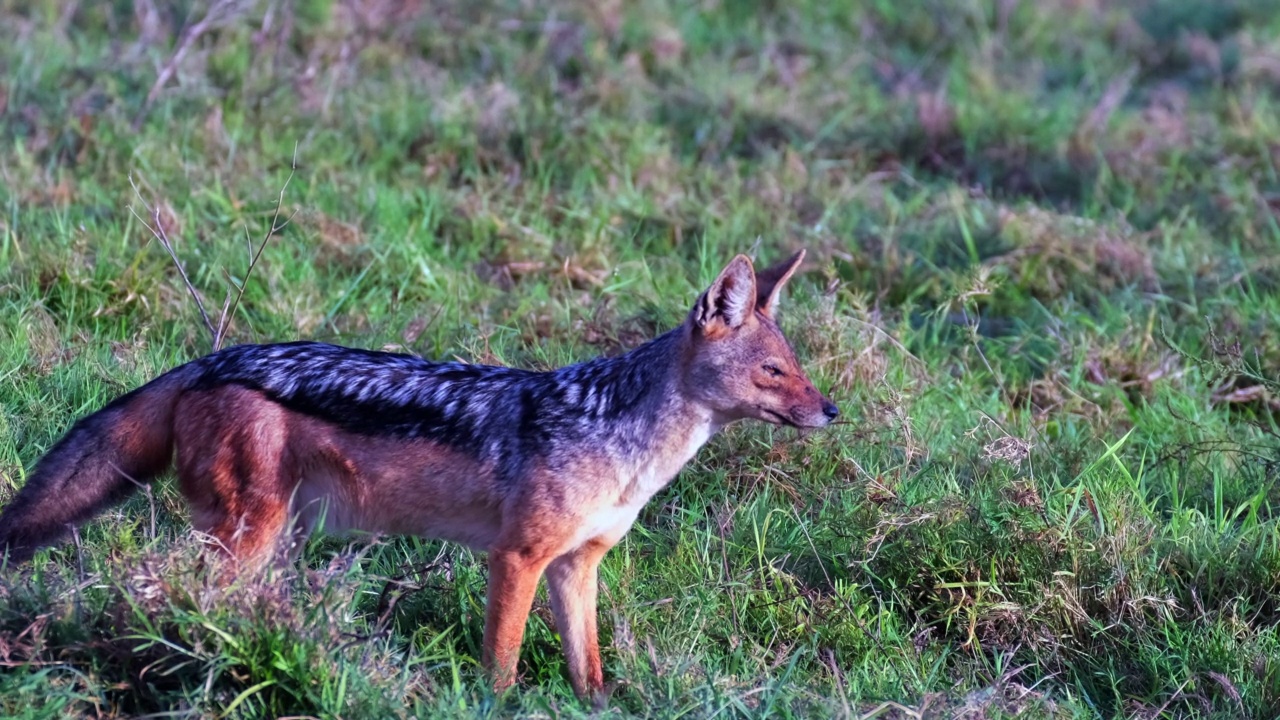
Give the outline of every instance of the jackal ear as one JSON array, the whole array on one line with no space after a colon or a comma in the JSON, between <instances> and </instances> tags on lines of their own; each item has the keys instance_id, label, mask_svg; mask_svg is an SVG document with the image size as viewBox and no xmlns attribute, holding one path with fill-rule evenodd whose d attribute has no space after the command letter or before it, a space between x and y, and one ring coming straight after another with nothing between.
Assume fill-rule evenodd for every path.
<instances>
[{"instance_id":1,"label":"jackal ear","mask_svg":"<svg viewBox=\"0 0 1280 720\"><path fill-rule=\"evenodd\" d=\"M781 290L799 267L805 255L805 250L801 249L788 259L782 262L760 271L756 275L756 308L767 317L774 317Z\"/></svg>"},{"instance_id":2,"label":"jackal ear","mask_svg":"<svg viewBox=\"0 0 1280 720\"><path fill-rule=\"evenodd\" d=\"M741 327L754 314L756 298L756 284L754 271L750 259L744 255L738 255L725 267L715 281L698 299L691 314L694 324L707 335L714 336L719 331Z\"/></svg>"}]
</instances>

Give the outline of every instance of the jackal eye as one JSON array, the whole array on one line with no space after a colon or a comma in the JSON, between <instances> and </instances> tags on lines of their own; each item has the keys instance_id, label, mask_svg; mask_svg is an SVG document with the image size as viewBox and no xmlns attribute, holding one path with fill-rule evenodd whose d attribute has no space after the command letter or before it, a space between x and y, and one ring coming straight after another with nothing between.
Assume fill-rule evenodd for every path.
<instances>
[{"instance_id":1,"label":"jackal eye","mask_svg":"<svg viewBox=\"0 0 1280 720\"><path fill-rule=\"evenodd\" d=\"M765 363L762 367L765 372L774 377L780 377L786 374L779 368L771 363Z\"/></svg>"}]
</instances>

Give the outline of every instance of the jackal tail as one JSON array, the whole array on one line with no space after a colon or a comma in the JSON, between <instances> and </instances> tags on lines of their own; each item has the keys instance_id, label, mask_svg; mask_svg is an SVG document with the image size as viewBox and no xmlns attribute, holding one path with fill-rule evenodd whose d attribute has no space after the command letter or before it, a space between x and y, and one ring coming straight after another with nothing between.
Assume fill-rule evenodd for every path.
<instances>
[{"instance_id":1,"label":"jackal tail","mask_svg":"<svg viewBox=\"0 0 1280 720\"><path fill-rule=\"evenodd\" d=\"M72 528L120 501L169 468L174 446L173 418L178 399L184 388L185 373L179 368L117 399L99 411L80 420L36 465L27 481L0 516L0 564L6 556L11 564L29 560L38 549L56 542Z\"/></svg>"}]
</instances>

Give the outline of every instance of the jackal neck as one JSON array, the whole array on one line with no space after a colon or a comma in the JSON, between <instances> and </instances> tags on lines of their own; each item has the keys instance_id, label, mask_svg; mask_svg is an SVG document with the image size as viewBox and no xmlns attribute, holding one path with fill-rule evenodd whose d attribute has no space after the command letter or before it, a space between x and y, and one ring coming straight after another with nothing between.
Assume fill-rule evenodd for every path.
<instances>
[{"instance_id":1,"label":"jackal neck","mask_svg":"<svg viewBox=\"0 0 1280 720\"><path fill-rule=\"evenodd\" d=\"M619 356L599 358L551 372L557 390L556 397L568 407L597 420L635 420L655 428L662 424L663 416L698 414L693 412L680 388L680 368L688 341L687 330L682 325Z\"/></svg>"},{"instance_id":2,"label":"jackal neck","mask_svg":"<svg viewBox=\"0 0 1280 720\"><path fill-rule=\"evenodd\" d=\"M687 327L680 326L620 356L598 359L559 369L551 374L558 389L556 394L567 414L579 418L588 440L622 465L632 467L635 472L625 494L639 493L647 497L667 483L717 429L710 411L691 401L682 386L682 365L686 359L689 338ZM545 423L538 430L549 429ZM574 434L560 432L561 437Z\"/></svg>"},{"instance_id":3,"label":"jackal neck","mask_svg":"<svg viewBox=\"0 0 1280 720\"><path fill-rule=\"evenodd\" d=\"M673 416L684 415L683 398L679 391L679 365L685 340L682 328L676 328L620 356L598 358L552 371L547 378L551 385L548 405L563 410L566 416L592 423L604 440L638 451L646 451Z\"/></svg>"}]
</instances>

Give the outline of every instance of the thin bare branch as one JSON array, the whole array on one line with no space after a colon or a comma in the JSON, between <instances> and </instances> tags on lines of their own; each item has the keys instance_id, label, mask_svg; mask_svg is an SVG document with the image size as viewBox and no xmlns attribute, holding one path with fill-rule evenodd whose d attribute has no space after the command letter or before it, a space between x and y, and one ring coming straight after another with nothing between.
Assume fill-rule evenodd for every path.
<instances>
[{"instance_id":1,"label":"thin bare branch","mask_svg":"<svg viewBox=\"0 0 1280 720\"><path fill-rule=\"evenodd\" d=\"M216 345L218 333L205 309L202 299L190 280L183 264L177 255L169 238L160 217L159 207L153 209L146 201L132 175L129 175L129 181L139 201L153 217L154 226L150 224L130 205L129 210L164 248L180 275L190 295L194 300L201 317L213 340Z\"/></svg>"},{"instance_id":2,"label":"thin bare branch","mask_svg":"<svg viewBox=\"0 0 1280 720\"><path fill-rule=\"evenodd\" d=\"M297 214L297 209L285 219L283 223L279 222L285 194L292 179L296 173L297 165L297 144L295 143L290 173L281 187L270 226L253 254L243 279L238 285L229 309L225 309L215 336L214 351L221 349L222 343L243 295L249 279L271 237L288 226Z\"/></svg>"},{"instance_id":3,"label":"thin bare branch","mask_svg":"<svg viewBox=\"0 0 1280 720\"><path fill-rule=\"evenodd\" d=\"M212 320L206 309L202 298L191 281L169 238L158 207L154 208L146 201L133 177L128 178L139 201L151 217L150 223L131 205L130 211L166 251L188 290L211 337L213 352L221 349L229 333L233 319L245 291L247 284L272 236L289 226L296 215L297 210L281 221L285 193L297 170L297 144L295 144L291 165L291 170L280 190L271 223L259 244L255 247L246 230L246 242L249 263L242 279L238 282L224 269L224 274L229 284L216 325Z\"/></svg>"}]
</instances>

